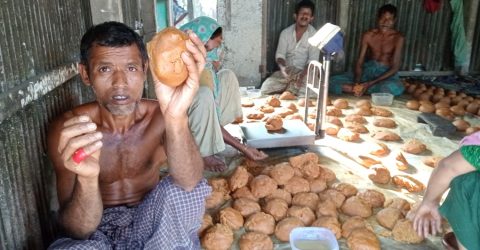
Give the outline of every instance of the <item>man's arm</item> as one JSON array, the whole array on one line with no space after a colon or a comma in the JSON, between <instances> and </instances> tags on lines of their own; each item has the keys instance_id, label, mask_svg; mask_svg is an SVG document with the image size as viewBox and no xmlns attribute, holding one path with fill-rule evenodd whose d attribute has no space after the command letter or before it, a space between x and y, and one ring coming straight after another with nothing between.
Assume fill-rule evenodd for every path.
<instances>
[{"instance_id":1,"label":"man's arm","mask_svg":"<svg viewBox=\"0 0 480 250\"><path fill-rule=\"evenodd\" d=\"M280 35L275 56L277 65L278 65L283 75L286 77L287 74L285 70L287 65L285 60L287 51L287 35L286 30L283 30Z\"/></svg>"},{"instance_id":2,"label":"man's arm","mask_svg":"<svg viewBox=\"0 0 480 250\"><path fill-rule=\"evenodd\" d=\"M362 35L361 42L361 44L358 58L357 59L355 66L354 77L354 81L355 83L359 83L363 72L363 64L364 64L367 51L368 47L368 41L370 36L371 36L369 32L367 32Z\"/></svg>"},{"instance_id":3,"label":"man's arm","mask_svg":"<svg viewBox=\"0 0 480 250\"><path fill-rule=\"evenodd\" d=\"M443 194L449 187L451 181L457 176L465 174L476 170L469 162L464 159L461 153L457 150L441 161L439 163L438 167L435 168L430 177L425 195L421 204L413 217L414 227L419 235L428 236L430 233L435 234L436 232L441 230L441 217L438 211L438 205Z\"/></svg>"},{"instance_id":4,"label":"man's arm","mask_svg":"<svg viewBox=\"0 0 480 250\"><path fill-rule=\"evenodd\" d=\"M204 68L206 52L204 45L194 33L190 31L189 36L190 40L186 42L188 52L181 53L182 59L187 67L189 74L185 83L177 87L171 87L162 83L152 74L155 86L155 90L159 103L160 107L165 119L166 132L165 136L166 142L166 151L169 168L169 172L176 184L187 191L193 190L203 176L203 162L198 149L193 139L188 123L187 110L196 94L199 87L199 77Z\"/></svg>"},{"instance_id":5,"label":"man's arm","mask_svg":"<svg viewBox=\"0 0 480 250\"><path fill-rule=\"evenodd\" d=\"M375 84L384 80L387 79L395 74L399 71L401 64L401 58L404 44L404 40L405 40L403 36L399 36L399 37L396 42L394 52L392 65L388 71L381 75L377 78L373 80L369 81L369 87L374 85Z\"/></svg>"},{"instance_id":6,"label":"man's arm","mask_svg":"<svg viewBox=\"0 0 480 250\"><path fill-rule=\"evenodd\" d=\"M222 135L225 143L232 146L241 152L250 159L255 161L258 160L262 160L268 157L269 156L262 151L257 150L256 148L250 147L241 143L241 142L232 136L228 131L223 128L225 127L221 127Z\"/></svg>"},{"instance_id":7,"label":"man's arm","mask_svg":"<svg viewBox=\"0 0 480 250\"><path fill-rule=\"evenodd\" d=\"M52 124L49 131L48 142L48 152L55 169L57 185L57 194L60 206L59 217L59 221L64 230L73 238L84 239L88 238L96 229L100 222L103 211L103 205L99 188L98 177L100 170L98 162L99 151L102 145L101 140L101 133L96 132L96 125L86 116L76 116L67 120L63 119L57 121ZM86 153L90 156L78 164L71 159L72 154L79 148L83 148Z\"/></svg>"}]
</instances>

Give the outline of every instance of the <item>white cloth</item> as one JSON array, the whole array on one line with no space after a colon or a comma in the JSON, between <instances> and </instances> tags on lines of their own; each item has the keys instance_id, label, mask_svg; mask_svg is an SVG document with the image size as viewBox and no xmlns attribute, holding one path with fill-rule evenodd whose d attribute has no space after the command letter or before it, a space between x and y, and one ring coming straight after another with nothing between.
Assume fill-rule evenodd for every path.
<instances>
[{"instance_id":1,"label":"white cloth","mask_svg":"<svg viewBox=\"0 0 480 250\"><path fill-rule=\"evenodd\" d=\"M189 124L192 134L199 148L200 153L202 157L210 156L223 151L225 147L218 117L214 100L213 93L207 86L200 86L197 94L188 110Z\"/></svg>"},{"instance_id":2,"label":"white cloth","mask_svg":"<svg viewBox=\"0 0 480 250\"><path fill-rule=\"evenodd\" d=\"M239 83L237 78L234 72L228 69L222 69L217 73L218 81L219 79L220 89L218 99L220 115L219 113L220 125L223 126L233 122L237 118L243 116L241 104L241 98L239 88Z\"/></svg>"}]
</instances>

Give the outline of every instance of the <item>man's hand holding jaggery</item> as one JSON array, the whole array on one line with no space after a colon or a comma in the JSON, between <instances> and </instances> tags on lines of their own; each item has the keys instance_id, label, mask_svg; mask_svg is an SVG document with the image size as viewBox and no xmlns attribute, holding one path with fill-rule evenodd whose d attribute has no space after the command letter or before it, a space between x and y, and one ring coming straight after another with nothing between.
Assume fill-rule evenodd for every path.
<instances>
[{"instance_id":1,"label":"man's hand holding jaggery","mask_svg":"<svg viewBox=\"0 0 480 250\"><path fill-rule=\"evenodd\" d=\"M203 44L195 33L191 32L188 32L189 39L185 41L186 43L186 51L181 53L181 58L188 71L188 75L184 83L178 86L174 87L167 85L160 81L156 75L152 74L154 80L156 96L157 96L162 112L165 116L172 117L182 116L186 115L187 110L196 94L199 87L199 77L205 66L206 50ZM153 64L156 62L150 62Z\"/></svg>"}]
</instances>

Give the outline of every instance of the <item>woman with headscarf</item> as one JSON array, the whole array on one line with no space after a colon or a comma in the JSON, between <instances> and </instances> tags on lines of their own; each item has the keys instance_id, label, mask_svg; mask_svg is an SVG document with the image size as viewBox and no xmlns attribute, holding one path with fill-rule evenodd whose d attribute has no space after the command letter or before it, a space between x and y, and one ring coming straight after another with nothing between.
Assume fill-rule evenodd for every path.
<instances>
[{"instance_id":1,"label":"woman with headscarf","mask_svg":"<svg viewBox=\"0 0 480 250\"><path fill-rule=\"evenodd\" d=\"M181 30L191 30L204 42L207 53L207 63L200 79L200 83L203 88L208 87L213 94L216 106L215 109L217 114L223 141L237 149L250 159L255 160L261 160L268 157L265 153L254 148L244 145L222 127L243 117L241 105L238 79L232 71L228 69L220 69L221 59L221 51L218 50L223 41L222 30L221 26L213 19L205 16L201 16L180 27ZM191 118L191 128L205 162L207 170L216 171L222 171L226 170L226 166L222 159L216 155L225 149L225 146L221 147L213 147L208 135L203 132L201 126L194 126L198 122ZM198 115L198 121L204 120L203 115ZM215 139L219 134L212 134ZM221 165L219 161L223 161ZM217 124L211 126L218 126Z\"/></svg>"}]
</instances>

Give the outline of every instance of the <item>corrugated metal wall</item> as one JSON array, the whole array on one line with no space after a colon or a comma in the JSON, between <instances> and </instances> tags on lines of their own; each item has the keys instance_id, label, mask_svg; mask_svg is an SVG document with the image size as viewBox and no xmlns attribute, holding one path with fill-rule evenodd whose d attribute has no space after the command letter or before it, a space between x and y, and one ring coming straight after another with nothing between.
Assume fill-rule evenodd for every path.
<instances>
[{"instance_id":1,"label":"corrugated metal wall","mask_svg":"<svg viewBox=\"0 0 480 250\"><path fill-rule=\"evenodd\" d=\"M394 4L397 8L397 29L405 35L406 40L401 70L406 71L413 70L416 63L422 63L427 71L453 70L452 57L452 53L450 49L450 34L451 8L447 1L442 1L442 6L440 10L432 14L427 13L422 6L423 1L389 0L391 1L367 0L360 1L356 0L350 0L349 15L350 19L345 41L346 54L346 69L351 70L359 50L359 43L362 33L376 25L376 15L378 8L387 3Z\"/></svg>"},{"instance_id":2,"label":"corrugated metal wall","mask_svg":"<svg viewBox=\"0 0 480 250\"><path fill-rule=\"evenodd\" d=\"M52 118L88 98L78 78L74 77L76 72L75 63L78 59L78 49L81 36L91 24L89 1L63 0L9 0L1 2L0 15L0 186L0 249L43 249L50 243L56 230L54 223L56 206L55 201L52 169L46 156L46 135L47 127ZM44 96L42 95L55 88L55 90Z\"/></svg>"},{"instance_id":3,"label":"corrugated metal wall","mask_svg":"<svg viewBox=\"0 0 480 250\"><path fill-rule=\"evenodd\" d=\"M294 23L293 16L296 4L299 0L268 0L267 3L266 32L267 48L266 46L267 53L266 66L267 74L269 74L278 69L275 61L275 53L281 31L285 28ZM337 0L312 0L315 4L315 17L312 25L317 28L327 22L336 23L337 15Z\"/></svg>"}]
</instances>

